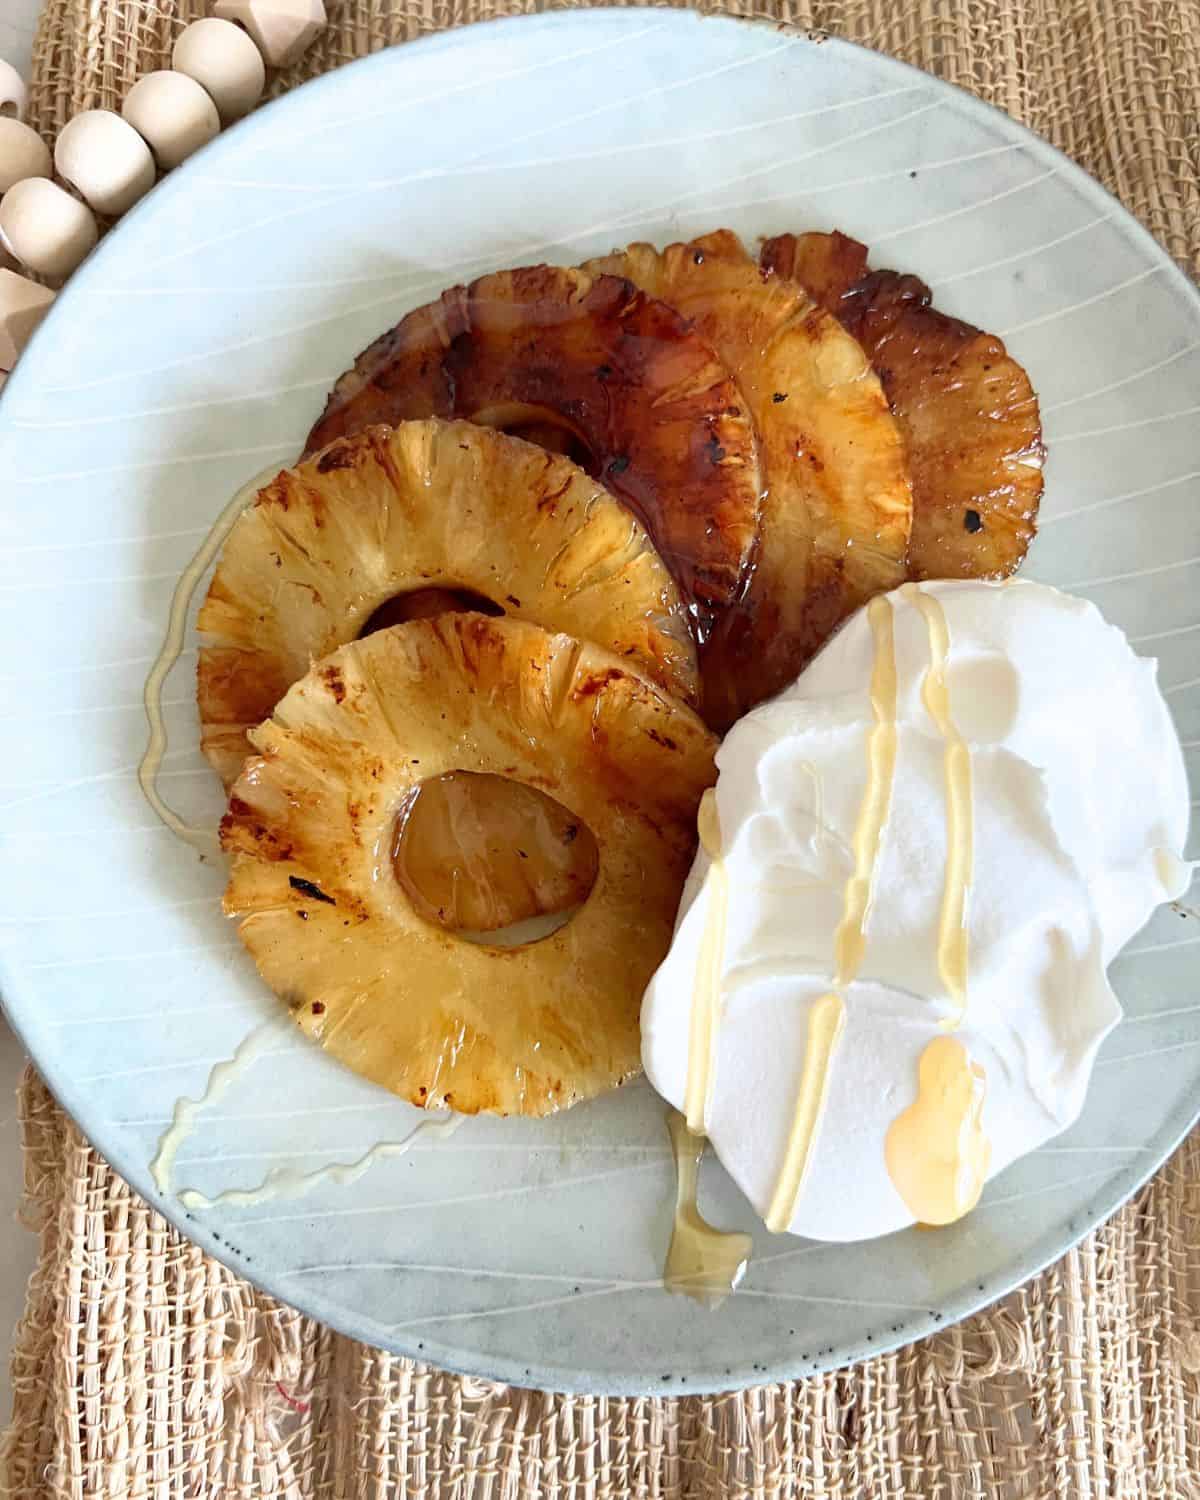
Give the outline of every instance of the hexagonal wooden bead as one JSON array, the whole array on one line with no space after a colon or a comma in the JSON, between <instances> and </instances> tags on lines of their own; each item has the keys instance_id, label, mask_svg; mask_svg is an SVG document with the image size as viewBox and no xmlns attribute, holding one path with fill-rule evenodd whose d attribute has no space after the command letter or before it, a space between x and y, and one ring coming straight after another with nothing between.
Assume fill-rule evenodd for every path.
<instances>
[{"instance_id":1,"label":"hexagonal wooden bead","mask_svg":"<svg viewBox=\"0 0 1200 1500\"><path fill-rule=\"evenodd\" d=\"M115 217L127 212L154 184L156 176L154 161L148 146L136 130L116 113L106 110L88 110L70 119L60 132L55 148L54 161L59 175L76 189L97 212Z\"/></svg>"},{"instance_id":2,"label":"hexagonal wooden bead","mask_svg":"<svg viewBox=\"0 0 1200 1500\"><path fill-rule=\"evenodd\" d=\"M51 177L53 170L52 156L49 149L39 135L28 126L15 118L0 117L0 194L4 193L18 182L30 177Z\"/></svg>"},{"instance_id":3,"label":"hexagonal wooden bead","mask_svg":"<svg viewBox=\"0 0 1200 1500\"><path fill-rule=\"evenodd\" d=\"M212 11L217 18L239 23L245 28L259 48L268 66L285 68L298 61L327 23L323 0L217 0Z\"/></svg>"},{"instance_id":4,"label":"hexagonal wooden bead","mask_svg":"<svg viewBox=\"0 0 1200 1500\"><path fill-rule=\"evenodd\" d=\"M122 111L125 120L146 138L161 168L170 170L219 134L220 122L216 105L199 83L183 73L171 70L159 70L146 75L133 86L125 100Z\"/></svg>"},{"instance_id":5,"label":"hexagonal wooden bead","mask_svg":"<svg viewBox=\"0 0 1200 1500\"><path fill-rule=\"evenodd\" d=\"M0 57L0 117L14 117L18 120L23 120L28 102L28 92L24 80L14 67L4 59Z\"/></svg>"},{"instance_id":6,"label":"hexagonal wooden bead","mask_svg":"<svg viewBox=\"0 0 1200 1500\"><path fill-rule=\"evenodd\" d=\"M57 279L67 277L95 246L98 236L96 221L90 209L53 182L39 177L19 182L0 199L0 242L22 265L38 274Z\"/></svg>"},{"instance_id":7,"label":"hexagonal wooden bead","mask_svg":"<svg viewBox=\"0 0 1200 1500\"><path fill-rule=\"evenodd\" d=\"M9 270L0 270L0 370L8 371L12 369L32 334L48 310L56 295L46 288Z\"/></svg>"},{"instance_id":8,"label":"hexagonal wooden bead","mask_svg":"<svg viewBox=\"0 0 1200 1500\"><path fill-rule=\"evenodd\" d=\"M206 16L188 25L176 41L172 56L173 69L194 79L211 96L223 124L229 124L247 114L261 98L265 87L265 70L262 53L246 31L229 21Z\"/></svg>"}]
</instances>

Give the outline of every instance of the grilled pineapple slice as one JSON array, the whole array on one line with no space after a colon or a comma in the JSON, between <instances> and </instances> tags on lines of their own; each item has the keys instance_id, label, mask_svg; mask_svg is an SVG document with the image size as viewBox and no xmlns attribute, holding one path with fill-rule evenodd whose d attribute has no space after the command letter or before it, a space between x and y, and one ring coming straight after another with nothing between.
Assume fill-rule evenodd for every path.
<instances>
[{"instance_id":1,"label":"grilled pineapple slice","mask_svg":"<svg viewBox=\"0 0 1200 1500\"><path fill-rule=\"evenodd\" d=\"M750 707L786 686L844 618L874 595L902 583L912 507L904 445L878 379L855 340L799 287L779 278L765 278L734 233L724 230L659 251L644 243L584 266L589 273L619 275L691 319L734 376L758 434L766 489L753 575L745 595L723 614L703 654L704 713L708 723L723 730Z\"/></svg>"},{"instance_id":2,"label":"grilled pineapple slice","mask_svg":"<svg viewBox=\"0 0 1200 1500\"><path fill-rule=\"evenodd\" d=\"M557 431L584 451L586 467L642 521L693 610L697 635L705 637L717 612L741 592L757 534L761 487L754 431L733 381L712 348L676 311L615 277L539 265L498 273L446 291L438 301L415 310L364 352L337 384L308 442L309 452L371 423L434 416L464 418L498 428Z\"/></svg>"},{"instance_id":3,"label":"grilled pineapple slice","mask_svg":"<svg viewBox=\"0 0 1200 1500\"><path fill-rule=\"evenodd\" d=\"M249 752L246 731L268 717L283 694L319 658L357 636L382 605L413 590L434 609L463 607L455 591L466 589L507 613L598 643L647 673L685 701L696 701L698 682L695 652L678 592L643 531L622 506L570 462L517 439L470 424L432 421L372 429L334 445L266 486L232 530L197 620L203 642L199 656L198 695L204 753L229 785Z\"/></svg>"},{"instance_id":4,"label":"grilled pineapple slice","mask_svg":"<svg viewBox=\"0 0 1200 1500\"><path fill-rule=\"evenodd\" d=\"M934 309L929 288L915 276L867 269L867 247L837 232L782 235L764 244L763 266L806 287L860 342L878 371L905 438L912 472L914 505L908 567L913 578L1006 577L1019 566L1035 533L1043 480L1044 451L1037 399L1024 369L1008 354L1002 340Z\"/></svg>"},{"instance_id":5,"label":"grilled pineapple slice","mask_svg":"<svg viewBox=\"0 0 1200 1500\"><path fill-rule=\"evenodd\" d=\"M639 1006L645 984L667 950L693 847L700 794L715 780L714 740L695 714L608 652L517 620L456 613L397 626L349 644L316 664L251 736L257 750L233 788L221 840L234 859L224 905L267 983L288 1004L301 1027L348 1066L419 1106L542 1115L617 1085L639 1068ZM595 832L600 866L591 896L570 922L540 942L511 950L479 946L431 925L418 915L381 861L398 812L423 779L456 770L501 774L549 793Z\"/></svg>"},{"instance_id":6,"label":"grilled pineapple slice","mask_svg":"<svg viewBox=\"0 0 1200 1500\"><path fill-rule=\"evenodd\" d=\"M228 786L250 752L247 731L268 717L283 694L318 659L392 613L431 613L481 605L598 642L687 702L699 696L695 650L677 589L637 523L621 505L569 462L524 442L471 424L428 421L374 429L337 443L265 488L231 533L200 615L198 689L203 750ZM488 931L575 905L594 879L595 846L564 810L534 789L485 777L455 777L429 783L414 808L399 856L409 890L429 917L452 929Z\"/></svg>"}]
</instances>

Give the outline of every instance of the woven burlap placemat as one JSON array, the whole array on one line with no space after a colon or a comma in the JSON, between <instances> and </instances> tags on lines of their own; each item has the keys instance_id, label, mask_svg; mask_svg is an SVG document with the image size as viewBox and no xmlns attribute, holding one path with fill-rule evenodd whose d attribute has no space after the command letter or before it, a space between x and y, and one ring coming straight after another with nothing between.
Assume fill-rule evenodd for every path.
<instances>
[{"instance_id":1,"label":"woven burlap placemat","mask_svg":"<svg viewBox=\"0 0 1200 1500\"><path fill-rule=\"evenodd\" d=\"M129 1190L29 1073L20 1089L26 1165L25 1217L41 1246L14 1357L15 1417L0 1449L0 1492L14 1497L79 1496L495 1497L685 1496L926 1497L1200 1500L1200 1133L1112 1220L1006 1302L932 1339L836 1374L724 1396L671 1399L569 1398L462 1379L350 1342L252 1289L183 1239ZM760 5L743 12L848 36L915 63L996 103L1059 145L1115 191L1184 266L1200 273L1200 0L838 0L833 3ZM174 35L205 10L205 0L48 0L35 51L31 119L49 138L79 108L115 105L141 73L167 65ZM297 69L273 82L276 91L369 51L447 26L542 6L486 0L327 0L331 25Z\"/></svg>"}]
</instances>

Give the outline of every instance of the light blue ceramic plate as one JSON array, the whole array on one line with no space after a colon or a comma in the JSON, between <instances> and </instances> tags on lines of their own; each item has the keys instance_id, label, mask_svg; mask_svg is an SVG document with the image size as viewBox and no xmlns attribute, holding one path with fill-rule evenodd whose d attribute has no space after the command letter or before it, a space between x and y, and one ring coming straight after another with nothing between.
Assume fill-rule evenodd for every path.
<instances>
[{"instance_id":1,"label":"light blue ceramic plate","mask_svg":"<svg viewBox=\"0 0 1200 1500\"><path fill-rule=\"evenodd\" d=\"M7 1010L55 1091L120 1172L199 1243L269 1290L353 1335L465 1371L521 1382L612 1392L695 1390L800 1375L916 1337L1005 1292L1111 1211L1162 1159L1195 1117L1200 1077L1199 920L1164 908L1114 968L1128 1018L1104 1048L1085 1115L1068 1135L1001 1175L974 1214L952 1230L835 1249L767 1235L716 1166L706 1168L703 1201L716 1221L755 1230L756 1256L739 1294L710 1316L660 1288L673 1176L659 1103L637 1087L542 1124L481 1120L376 1165L351 1187L327 1182L301 1199L185 1215L177 1198L158 1194L147 1168L178 1097L202 1095L211 1069L277 1009L218 911L223 875L164 832L141 797L134 772L147 736L140 696L177 577L230 493L257 469L295 456L332 380L382 328L456 279L515 263L577 260L638 236L660 242L725 224L749 238L793 228L840 226L871 244L875 261L920 271L947 309L1003 334L1040 389L1051 455L1042 527L1027 572L1092 596L1159 663L1194 775L1200 770L1200 299L1163 253L1086 175L1003 116L921 74L849 45L675 11L597 10L477 26L375 57L308 85L223 136L139 205L70 284L0 400L2 698L8 721L0 756L0 971ZM412 1129L414 1115L285 1030L203 1115L180 1151L175 1183L209 1192L257 1183L269 1169L343 1163ZM216 820L222 798L198 755L190 651L166 684L171 745L163 791L192 820Z\"/></svg>"}]
</instances>

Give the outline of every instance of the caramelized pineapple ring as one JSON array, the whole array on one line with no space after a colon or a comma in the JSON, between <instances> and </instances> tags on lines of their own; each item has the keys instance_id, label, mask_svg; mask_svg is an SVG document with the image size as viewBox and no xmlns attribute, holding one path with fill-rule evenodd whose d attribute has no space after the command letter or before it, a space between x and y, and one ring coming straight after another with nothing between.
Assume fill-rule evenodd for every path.
<instances>
[{"instance_id":1,"label":"caramelized pineapple ring","mask_svg":"<svg viewBox=\"0 0 1200 1500\"><path fill-rule=\"evenodd\" d=\"M1044 455L1038 402L1025 370L1008 354L1002 341L931 307L931 290L915 276L867 269L867 247L836 232L780 236L765 243L761 263L779 276L796 280L829 309L861 344L877 370L905 437L911 468L914 504L908 571L916 578L1005 577L1019 566L1036 531Z\"/></svg>"},{"instance_id":2,"label":"caramelized pineapple ring","mask_svg":"<svg viewBox=\"0 0 1200 1500\"><path fill-rule=\"evenodd\" d=\"M642 243L584 267L590 272L621 275L692 320L736 379L758 433L766 488L754 571L747 592L720 620L702 658L705 718L722 730L745 711L788 685L841 621L871 597L902 583L913 506L903 442L880 385L859 344L796 284L764 276L733 233L723 230L659 252Z\"/></svg>"},{"instance_id":3,"label":"caramelized pineapple ring","mask_svg":"<svg viewBox=\"0 0 1200 1500\"><path fill-rule=\"evenodd\" d=\"M245 732L268 717L283 694L320 657L356 637L380 605L411 590L465 589L492 601L506 612L605 646L687 701L696 701L698 682L694 648L678 591L641 528L621 505L571 463L524 442L471 424L430 421L373 429L339 442L264 488L230 534L197 623L203 639L197 676L203 751L228 785L250 751Z\"/></svg>"},{"instance_id":4,"label":"caramelized pineapple ring","mask_svg":"<svg viewBox=\"0 0 1200 1500\"><path fill-rule=\"evenodd\" d=\"M419 1106L542 1115L617 1085L639 1068L639 1008L645 984L666 952L693 850L698 798L715 779L714 740L694 714L607 652L519 621L458 614L396 626L346 646L316 665L251 737L262 758L250 759L233 790L221 837L234 862L224 904L268 985L289 1004L300 1026L348 1066ZM479 946L429 924L417 914L392 875L388 856L397 812L422 780L457 770L501 774L549 793L594 832L600 864L591 896L571 921L537 944L509 950Z\"/></svg>"},{"instance_id":5,"label":"caramelized pineapple ring","mask_svg":"<svg viewBox=\"0 0 1200 1500\"><path fill-rule=\"evenodd\" d=\"M323 416L309 437L308 451L373 422L432 416L459 417L498 427L543 426L564 430L588 452L590 470L640 518L693 608L698 636L706 636L714 613L738 596L755 542L761 489L754 430L735 383L710 346L677 312L615 277L539 265L500 273L446 291L438 301L415 310L365 351L335 386Z\"/></svg>"}]
</instances>

